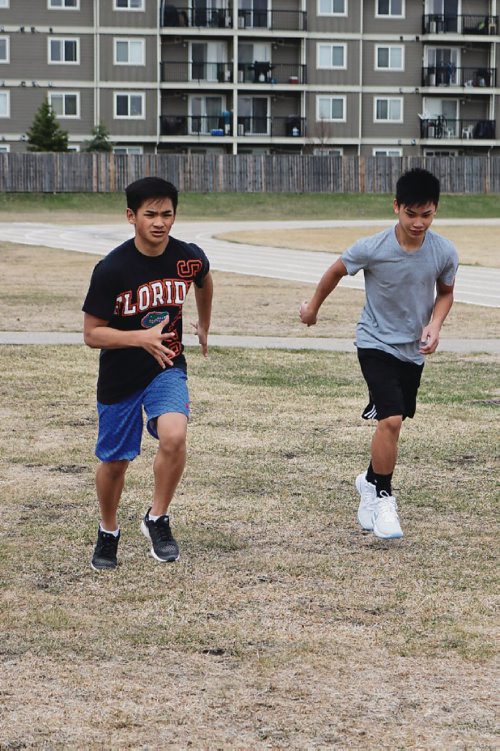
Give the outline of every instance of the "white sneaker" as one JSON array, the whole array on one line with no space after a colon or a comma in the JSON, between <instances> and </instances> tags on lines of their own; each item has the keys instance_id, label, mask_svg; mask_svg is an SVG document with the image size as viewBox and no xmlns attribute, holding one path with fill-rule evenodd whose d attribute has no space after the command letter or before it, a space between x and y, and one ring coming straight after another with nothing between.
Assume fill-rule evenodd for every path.
<instances>
[{"instance_id":1,"label":"white sneaker","mask_svg":"<svg viewBox=\"0 0 500 751\"><path fill-rule=\"evenodd\" d=\"M372 516L373 520L373 531L376 536L382 539L387 539L402 538L403 534L398 517L396 498L382 491L381 496L376 499L376 506Z\"/></svg>"},{"instance_id":2,"label":"white sneaker","mask_svg":"<svg viewBox=\"0 0 500 751\"><path fill-rule=\"evenodd\" d=\"M377 506L376 486L366 480L366 472L358 475L355 482L357 490L361 498L358 509L357 516L359 523L364 530L373 531L373 514Z\"/></svg>"}]
</instances>

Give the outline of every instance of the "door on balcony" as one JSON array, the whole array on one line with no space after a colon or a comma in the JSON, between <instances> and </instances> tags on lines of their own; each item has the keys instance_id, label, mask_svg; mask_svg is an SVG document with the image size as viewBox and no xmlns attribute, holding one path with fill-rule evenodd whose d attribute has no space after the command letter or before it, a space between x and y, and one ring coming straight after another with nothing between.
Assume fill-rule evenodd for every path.
<instances>
[{"instance_id":1,"label":"door on balcony","mask_svg":"<svg viewBox=\"0 0 500 751\"><path fill-rule=\"evenodd\" d=\"M269 135L268 117L269 105L269 101L267 97L238 97L238 134Z\"/></svg>"},{"instance_id":2,"label":"door on balcony","mask_svg":"<svg viewBox=\"0 0 500 751\"><path fill-rule=\"evenodd\" d=\"M230 68L227 62L227 48L225 42L193 42L191 45L191 80L218 81L223 83L226 79L230 81Z\"/></svg>"},{"instance_id":3,"label":"door on balcony","mask_svg":"<svg viewBox=\"0 0 500 751\"><path fill-rule=\"evenodd\" d=\"M424 101L424 110L429 121L430 126L433 130L429 137L442 138L454 138L459 136L459 122L458 117L459 101L455 99L426 98Z\"/></svg>"},{"instance_id":4,"label":"door on balcony","mask_svg":"<svg viewBox=\"0 0 500 751\"><path fill-rule=\"evenodd\" d=\"M189 130L190 134L208 134L213 130L221 127L221 123L222 113L225 109L223 97L214 96L208 96L204 97L198 96L192 96L189 101L190 107L190 126Z\"/></svg>"},{"instance_id":5,"label":"door on balcony","mask_svg":"<svg viewBox=\"0 0 500 751\"><path fill-rule=\"evenodd\" d=\"M434 85L457 85L459 82L457 75L457 68L459 67L458 58L458 50L453 48L436 47L427 49L427 62L429 75L435 75Z\"/></svg>"},{"instance_id":6,"label":"door on balcony","mask_svg":"<svg viewBox=\"0 0 500 751\"><path fill-rule=\"evenodd\" d=\"M255 66L256 62L265 65L271 62L271 45L268 43L240 43L238 49L238 68L240 81L242 82L258 80L258 72Z\"/></svg>"},{"instance_id":7,"label":"door on balcony","mask_svg":"<svg viewBox=\"0 0 500 751\"><path fill-rule=\"evenodd\" d=\"M192 26L209 27L222 27L226 25L226 19L227 15L224 10L224 0L192 0L191 5Z\"/></svg>"},{"instance_id":8,"label":"door on balcony","mask_svg":"<svg viewBox=\"0 0 500 751\"><path fill-rule=\"evenodd\" d=\"M270 23L268 3L268 0L239 0L239 14L238 12L240 26L247 27L269 27Z\"/></svg>"},{"instance_id":9,"label":"door on balcony","mask_svg":"<svg viewBox=\"0 0 500 751\"><path fill-rule=\"evenodd\" d=\"M436 17L438 24L437 32L444 32L442 31L454 32L458 31L459 0L430 0L428 4L429 8L428 12L432 15Z\"/></svg>"}]
</instances>

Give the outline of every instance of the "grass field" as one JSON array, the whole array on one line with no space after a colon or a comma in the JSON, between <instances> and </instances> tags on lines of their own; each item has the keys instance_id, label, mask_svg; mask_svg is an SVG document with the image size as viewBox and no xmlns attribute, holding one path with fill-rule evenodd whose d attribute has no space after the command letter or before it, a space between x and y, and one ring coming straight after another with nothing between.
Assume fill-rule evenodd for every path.
<instances>
[{"instance_id":1,"label":"grass field","mask_svg":"<svg viewBox=\"0 0 500 751\"><path fill-rule=\"evenodd\" d=\"M367 397L354 355L333 353L212 349L207 361L194 349L188 351L192 412L187 470L172 507L173 527L181 547L180 563L164 566L152 560L138 524L150 501L154 442L145 436L142 455L130 466L121 508L120 567L110 575L94 573L89 565L99 519L94 489L95 391L97 353L82 346L1 346L0 509L1 664L0 749L174 749L259 751L289 749L497 749L495 658L497 585L495 575L498 420L500 356L435 354L425 367L417 417L404 425L395 482L405 539L386 543L358 530L353 477L366 466L373 426L359 419ZM0 309L3 329L78 331L81 326L81 304L95 256L0 243L2 266ZM307 335L297 316L298 305L312 287L217 272L213 333ZM455 304L442 336L499 337L500 311ZM325 306L316 335L351 336L362 301L360 292L338 289L335 304ZM187 322L195 316L191 300L186 309Z\"/></svg>"},{"instance_id":2,"label":"grass field","mask_svg":"<svg viewBox=\"0 0 500 751\"><path fill-rule=\"evenodd\" d=\"M385 543L359 531L355 517L357 499L352 478L365 466L372 427L358 418L366 397L354 356L338 354L214 350L207 362L195 351L189 351L193 405L188 468L171 515L182 553L180 564L163 566L150 559L138 524L149 503L153 442L146 438L143 454L130 468L121 511L120 567L116 573L100 576L89 567L98 517L93 487L94 397L96 353L81 347L10 347L0 347L3 368L0 448L2 633L1 748L94 749L194 749L496 748L494 684L494 456L498 358L436 355L426 369L421 404L415 420L405 426L395 482L406 536L400 543Z\"/></svg>"},{"instance_id":3,"label":"grass field","mask_svg":"<svg viewBox=\"0 0 500 751\"><path fill-rule=\"evenodd\" d=\"M187 193L180 196L178 218L184 220L191 219L216 220L227 219L239 220L266 219L381 219L393 217L391 196L384 194L233 194L213 193L207 194ZM30 221L30 215L36 217L46 212L57 212L58 218L74 219L75 213L93 215L95 221L100 219L114 221L124 213L125 201L124 194L32 194L0 193L0 217L9 215L14 221ZM500 217L499 195L445 195L441 197L439 212L440 217L479 218Z\"/></svg>"}]
</instances>

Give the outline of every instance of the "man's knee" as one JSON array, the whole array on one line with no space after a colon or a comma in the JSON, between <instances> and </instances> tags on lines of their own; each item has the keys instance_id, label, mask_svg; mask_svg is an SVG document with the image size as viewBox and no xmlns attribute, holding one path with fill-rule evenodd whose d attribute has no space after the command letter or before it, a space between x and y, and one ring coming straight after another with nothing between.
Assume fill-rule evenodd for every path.
<instances>
[{"instance_id":1,"label":"man's knee","mask_svg":"<svg viewBox=\"0 0 500 751\"><path fill-rule=\"evenodd\" d=\"M394 415L383 419L379 421L378 426L381 431L387 432L394 436L398 436L400 432L402 424L402 415Z\"/></svg>"},{"instance_id":2,"label":"man's knee","mask_svg":"<svg viewBox=\"0 0 500 751\"><path fill-rule=\"evenodd\" d=\"M186 446L187 424L187 419L182 415L175 413L176 414L163 415L159 418L157 423L160 451L173 455L184 452Z\"/></svg>"},{"instance_id":3,"label":"man's knee","mask_svg":"<svg viewBox=\"0 0 500 751\"><path fill-rule=\"evenodd\" d=\"M108 462L102 461L98 468L98 472L106 474L112 481L122 478L125 474L129 464L129 460L117 460Z\"/></svg>"}]
</instances>

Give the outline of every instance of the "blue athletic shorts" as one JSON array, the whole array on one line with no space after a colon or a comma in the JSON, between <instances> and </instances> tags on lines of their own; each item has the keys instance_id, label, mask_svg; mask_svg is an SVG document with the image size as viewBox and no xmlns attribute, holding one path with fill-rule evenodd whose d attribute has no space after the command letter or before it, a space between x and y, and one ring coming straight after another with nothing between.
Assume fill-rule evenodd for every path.
<instances>
[{"instance_id":1,"label":"blue athletic shorts","mask_svg":"<svg viewBox=\"0 0 500 751\"><path fill-rule=\"evenodd\" d=\"M158 435L156 427L158 416L167 413L180 413L189 417L189 397L186 372L178 368L166 368L143 390L136 392L126 399L114 404L104 404L97 402L98 416L99 420L98 435L95 454L102 461L107 462L123 460L132 460L140 454L143 425L143 407L146 414L148 432L158 440Z\"/></svg>"}]
</instances>

